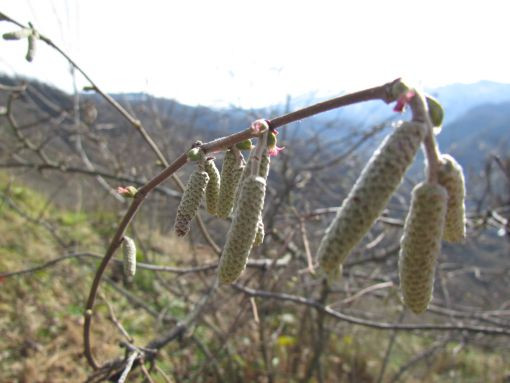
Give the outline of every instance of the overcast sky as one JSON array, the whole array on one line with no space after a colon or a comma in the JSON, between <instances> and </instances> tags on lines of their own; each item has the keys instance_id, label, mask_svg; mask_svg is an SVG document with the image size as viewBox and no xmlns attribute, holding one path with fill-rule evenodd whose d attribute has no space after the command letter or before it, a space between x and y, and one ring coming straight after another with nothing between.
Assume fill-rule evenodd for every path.
<instances>
[{"instance_id":1,"label":"overcast sky","mask_svg":"<svg viewBox=\"0 0 510 383\"><path fill-rule=\"evenodd\" d=\"M230 1L80 0L1 0L0 10L24 24L31 20L38 29L68 52L102 88L110 92L143 92L175 99L183 103L222 106L260 107L283 102L288 94L295 98L312 93L318 96L334 96L343 92L381 84L401 76L415 84L430 87L456 82L472 82L487 80L510 83L510 0L461 1L447 0L411 1L344 0L328 1ZM33 76L67 90L73 89L66 61L41 43L34 61L30 64L24 61L26 43L0 40L0 72ZM2 22L0 28L2 33L12 30L12 25Z\"/></svg>"}]
</instances>

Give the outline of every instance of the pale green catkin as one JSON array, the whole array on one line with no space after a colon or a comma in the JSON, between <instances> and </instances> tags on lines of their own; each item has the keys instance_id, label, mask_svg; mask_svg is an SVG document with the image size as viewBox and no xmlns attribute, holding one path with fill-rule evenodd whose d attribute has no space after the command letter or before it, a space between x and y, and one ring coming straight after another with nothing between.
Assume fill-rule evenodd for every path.
<instances>
[{"instance_id":1,"label":"pale green catkin","mask_svg":"<svg viewBox=\"0 0 510 383\"><path fill-rule=\"evenodd\" d=\"M122 242L123 252L123 269L125 278L129 281L135 276L136 270L136 246L134 240L129 237L125 236Z\"/></svg>"},{"instance_id":2,"label":"pale green catkin","mask_svg":"<svg viewBox=\"0 0 510 383\"><path fill-rule=\"evenodd\" d=\"M416 314L425 312L432 297L436 261L440 253L447 206L447 190L439 184L422 183L413 188L411 206L404 225L404 233L401 239L401 248L399 256L399 265L400 285L404 304Z\"/></svg>"},{"instance_id":3,"label":"pale green catkin","mask_svg":"<svg viewBox=\"0 0 510 383\"><path fill-rule=\"evenodd\" d=\"M267 152L262 155L260 163L259 176L265 179L267 184L267 179L269 174L270 164L270 158ZM257 226L257 231L254 244L254 247L258 247L263 243L265 235L265 229L261 214L259 222Z\"/></svg>"},{"instance_id":4,"label":"pale green catkin","mask_svg":"<svg viewBox=\"0 0 510 383\"><path fill-rule=\"evenodd\" d=\"M28 43L27 52L25 57L28 62L32 62L34 58L36 50L36 41L37 37L36 37L33 32L32 34L28 36Z\"/></svg>"},{"instance_id":5,"label":"pale green catkin","mask_svg":"<svg viewBox=\"0 0 510 383\"><path fill-rule=\"evenodd\" d=\"M220 174L214 162L214 159L207 159L204 166L205 170L209 176L209 181L207 185L206 192L206 202L207 210L211 215L216 215L219 195L220 189Z\"/></svg>"},{"instance_id":6,"label":"pale green catkin","mask_svg":"<svg viewBox=\"0 0 510 383\"><path fill-rule=\"evenodd\" d=\"M267 180L269 172L270 166L270 158L266 151L261 157L259 167L259 176ZM264 225L262 221L262 214L261 219L258 226L256 239L254 245L256 247L262 244L265 234L264 229ZM241 177L241 183L248 177L251 171L251 164L252 158L250 158L247 165L245 167ZM242 188L238 187L234 202L234 208L236 207L239 199L240 192Z\"/></svg>"},{"instance_id":7,"label":"pale green catkin","mask_svg":"<svg viewBox=\"0 0 510 383\"><path fill-rule=\"evenodd\" d=\"M270 164L270 158L268 154L266 153L264 153L261 158L260 162L259 175L263 178L267 180L269 174Z\"/></svg>"},{"instance_id":8,"label":"pale green catkin","mask_svg":"<svg viewBox=\"0 0 510 383\"><path fill-rule=\"evenodd\" d=\"M233 209L235 196L244 167L243 159L239 164L233 151L229 150L225 153L222 167L221 176L221 182L218 201L217 211L217 215L222 218L228 218L232 212Z\"/></svg>"},{"instance_id":9,"label":"pale green catkin","mask_svg":"<svg viewBox=\"0 0 510 383\"><path fill-rule=\"evenodd\" d=\"M384 141L376 151L364 169L327 230L320 244L318 251L318 256L321 269L332 278L337 275L340 266L348 255L361 240L381 213L392 195L400 184L404 174L412 163L417 151L427 132L427 126L421 123L413 122L402 122Z\"/></svg>"},{"instance_id":10,"label":"pale green catkin","mask_svg":"<svg viewBox=\"0 0 510 383\"><path fill-rule=\"evenodd\" d=\"M265 235L264 225L261 217L257 225L257 229L255 238L253 246L256 247L260 246L263 242Z\"/></svg>"},{"instance_id":11,"label":"pale green catkin","mask_svg":"<svg viewBox=\"0 0 510 383\"><path fill-rule=\"evenodd\" d=\"M206 171L204 171L202 167L198 166L197 167L190 176L178 207L174 226L176 234L179 236L183 236L189 233L191 222L196 215L205 192L209 180L209 176Z\"/></svg>"},{"instance_id":12,"label":"pale green catkin","mask_svg":"<svg viewBox=\"0 0 510 383\"><path fill-rule=\"evenodd\" d=\"M465 213L465 188L464 177L462 168L452 156L446 154L442 154L440 160L440 164L438 174L438 183L447 189L448 195L448 203L447 207L446 220L443 237L444 240L454 243L462 242L466 236L465 226L466 222Z\"/></svg>"},{"instance_id":13,"label":"pale green catkin","mask_svg":"<svg viewBox=\"0 0 510 383\"><path fill-rule=\"evenodd\" d=\"M218 272L218 279L220 284L226 284L234 282L241 274L245 268L248 257L254 243L258 225L263 208L266 185L266 181L261 177L253 176L249 176L243 183L238 206L228 233L226 241L221 257Z\"/></svg>"}]
</instances>

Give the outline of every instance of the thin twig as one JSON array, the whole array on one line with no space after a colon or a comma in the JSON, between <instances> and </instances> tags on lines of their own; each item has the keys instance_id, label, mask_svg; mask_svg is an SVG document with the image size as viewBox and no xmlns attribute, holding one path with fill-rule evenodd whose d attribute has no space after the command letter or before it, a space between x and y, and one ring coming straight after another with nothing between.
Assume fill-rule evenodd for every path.
<instances>
[{"instance_id":1,"label":"thin twig","mask_svg":"<svg viewBox=\"0 0 510 383\"><path fill-rule=\"evenodd\" d=\"M128 375L132 368L134 362L139 355L138 351L134 351L129 354L129 355L126 362L125 368L117 382L120 383L124 383L126 380Z\"/></svg>"},{"instance_id":2,"label":"thin twig","mask_svg":"<svg viewBox=\"0 0 510 383\"><path fill-rule=\"evenodd\" d=\"M294 295L283 293L277 293L261 290L257 290L236 284L233 284L234 288L250 296L260 297L270 299L274 299L282 301L287 301L312 307L327 314L337 319L350 323L382 330L413 331L423 330L424 331L463 331L501 336L510 336L510 330L504 328L496 327L465 325L461 323L453 324L435 324L431 323L411 324L399 324L380 322L352 316L344 314L338 311L334 310L327 306L322 305L317 301Z\"/></svg>"},{"instance_id":3,"label":"thin twig","mask_svg":"<svg viewBox=\"0 0 510 383\"><path fill-rule=\"evenodd\" d=\"M389 360L395 340L396 340L397 332L396 330L393 330L390 336L387 348L384 357L377 381L377 383L381 383L383 379ZM398 323L402 323L404 319L405 315L405 310L403 310L400 314L398 319Z\"/></svg>"}]
</instances>

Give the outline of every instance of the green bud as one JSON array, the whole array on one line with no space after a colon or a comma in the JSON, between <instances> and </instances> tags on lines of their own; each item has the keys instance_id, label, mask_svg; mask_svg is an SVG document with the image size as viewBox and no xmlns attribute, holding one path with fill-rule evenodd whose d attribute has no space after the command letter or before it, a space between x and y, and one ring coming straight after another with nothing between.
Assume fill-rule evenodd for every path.
<instances>
[{"instance_id":1,"label":"green bud","mask_svg":"<svg viewBox=\"0 0 510 383\"><path fill-rule=\"evenodd\" d=\"M196 147L191 149L187 152L187 156L189 160L193 161L197 161L202 159L204 155L200 148L198 147Z\"/></svg>"},{"instance_id":2,"label":"green bud","mask_svg":"<svg viewBox=\"0 0 510 383\"><path fill-rule=\"evenodd\" d=\"M240 150L250 150L254 147L253 146L251 139L248 139L236 144L236 148Z\"/></svg>"},{"instance_id":3,"label":"green bud","mask_svg":"<svg viewBox=\"0 0 510 383\"><path fill-rule=\"evenodd\" d=\"M123 253L123 267L125 279L129 281L135 276L136 270L136 246L134 240L127 236L124 236L124 240L122 241Z\"/></svg>"},{"instance_id":4,"label":"green bud","mask_svg":"<svg viewBox=\"0 0 510 383\"><path fill-rule=\"evenodd\" d=\"M218 279L221 285L234 282L241 274L245 268L248 257L254 243L263 208L266 186L266 182L262 177L250 176L243 183L238 206L228 233L226 241L221 257L218 271Z\"/></svg>"},{"instance_id":5,"label":"green bud","mask_svg":"<svg viewBox=\"0 0 510 383\"><path fill-rule=\"evenodd\" d=\"M443 108L439 102L439 101L431 96L427 95L425 97L427 103L429 116L431 120L432 124L434 128L434 133L436 134L440 133L444 117L444 112Z\"/></svg>"},{"instance_id":6,"label":"green bud","mask_svg":"<svg viewBox=\"0 0 510 383\"><path fill-rule=\"evenodd\" d=\"M209 176L209 181L207 185L206 192L206 204L208 212L213 215L216 215L219 195L220 189L220 174L214 162L214 159L207 159L204 165L205 170Z\"/></svg>"},{"instance_id":7,"label":"green bud","mask_svg":"<svg viewBox=\"0 0 510 383\"><path fill-rule=\"evenodd\" d=\"M438 184L422 183L413 188L411 206L404 225L404 232L401 242L401 248L399 256L399 270L401 291L404 304L417 314L425 312L432 297L436 261L440 253L447 206L447 190Z\"/></svg>"},{"instance_id":8,"label":"green bud","mask_svg":"<svg viewBox=\"0 0 510 383\"><path fill-rule=\"evenodd\" d=\"M178 207L174 228L177 235L182 236L186 235L190 229L191 222L196 215L205 192L209 179L209 175L198 166L195 171L191 174Z\"/></svg>"},{"instance_id":9,"label":"green bud","mask_svg":"<svg viewBox=\"0 0 510 383\"><path fill-rule=\"evenodd\" d=\"M273 131L269 131L267 139L267 147L270 149L274 148L276 146L277 140L276 134Z\"/></svg>"},{"instance_id":10,"label":"green bud","mask_svg":"<svg viewBox=\"0 0 510 383\"><path fill-rule=\"evenodd\" d=\"M466 227L465 206L465 187L463 171L461 166L449 155L445 154L440 157L440 165L438 175L438 182L448 191L448 203L447 207L446 220L443 237L444 240L454 243L462 242L466 236L465 225Z\"/></svg>"},{"instance_id":11,"label":"green bud","mask_svg":"<svg viewBox=\"0 0 510 383\"><path fill-rule=\"evenodd\" d=\"M340 208L321 241L318 251L319 264L323 271L331 277L338 273L339 267L354 248L362 239L382 212L389 200L400 184L405 173L411 164L428 129L425 124L413 122L403 122L389 135L375 152L370 160L363 170L359 178Z\"/></svg>"}]
</instances>

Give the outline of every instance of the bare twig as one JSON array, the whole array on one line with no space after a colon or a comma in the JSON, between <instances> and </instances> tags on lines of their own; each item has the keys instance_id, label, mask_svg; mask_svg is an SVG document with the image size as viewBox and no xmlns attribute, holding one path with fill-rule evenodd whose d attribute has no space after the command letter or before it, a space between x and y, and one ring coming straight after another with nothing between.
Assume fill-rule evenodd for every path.
<instances>
[{"instance_id":1,"label":"bare twig","mask_svg":"<svg viewBox=\"0 0 510 383\"><path fill-rule=\"evenodd\" d=\"M138 351L134 351L129 354L129 355L126 362L125 368L117 382L120 383L124 383L126 380L128 375L132 368L134 362L139 355Z\"/></svg>"},{"instance_id":2,"label":"bare twig","mask_svg":"<svg viewBox=\"0 0 510 383\"><path fill-rule=\"evenodd\" d=\"M386 370L395 340L396 340L397 332L396 330L393 330L390 336L388 344L381 367L380 371L378 376L377 383L381 383L383 380L384 375ZM405 315L405 310L403 310L400 314L398 319L398 323L402 323L404 319Z\"/></svg>"},{"instance_id":3,"label":"bare twig","mask_svg":"<svg viewBox=\"0 0 510 383\"><path fill-rule=\"evenodd\" d=\"M412 324L397 324L375 321L347 315L332 309L327 306L322 305L317 301L294 295L283 293L277 293L261 290L257 290L236 284L232 287L250 296L261 297L265 298L291 302L312 307L319 311L321 311L330 316L346 322L382 330L415 331L421 330L424 331L463 331L475 333L480 333L489 335L510 336L510 330L499 327L476 326L459 323L455 324L434 324L430 323Z\"/></svg>"}]
</instances>

